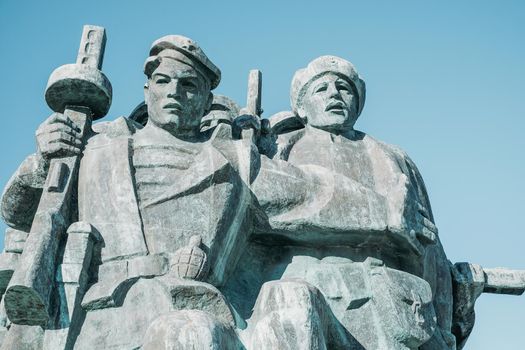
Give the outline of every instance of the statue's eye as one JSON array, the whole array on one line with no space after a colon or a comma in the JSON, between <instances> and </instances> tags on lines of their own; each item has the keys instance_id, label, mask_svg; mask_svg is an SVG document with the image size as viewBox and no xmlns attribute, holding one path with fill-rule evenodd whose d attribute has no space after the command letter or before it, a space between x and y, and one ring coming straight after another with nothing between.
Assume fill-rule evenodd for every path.
<instances>
[{"instance_id":1,"label":"statue's eye","mask_svg":"<svg viewBox=\"0 0 525 350\"><path fill-rule=\"evenodd\" d=\"M350 86L346 83L345 83L342 82L337 84L337 88L339 91L343 91L352 92L352 90Z\"/></svg>"},{"instance_id":2,"label":"statue's eye","mask_svg":"<svg viewBox=\"0 0 525 350\"><path fill-rule=\"evenodd\" d=\"M182 82L182 85L185 89L192 90L197 88L197 84L194 82L190 80L186 80Z\"/></svg>"},{"instance_id":3,"label":"statue's eye","mask_svg":"<svg viewBox=\"0 0 525 350\"><path fill-rule=\"evenodd\" d=\"M168 84L170 80L169 79L169 78L163 76L159 76L155 78L154 82L157 84Z\"/></svg>"},{"instance_id":4,"label":"statue's eye","mask_svg":"<svg viewBox=\"0 0 525 350\"><path fill-rule=\"evenodd\" d=\"M319 84L319 85L315 87L313 91L315 92L313 93L317 93L322 92L327 90L327 84Z\"/></svg>"}]
</instances>

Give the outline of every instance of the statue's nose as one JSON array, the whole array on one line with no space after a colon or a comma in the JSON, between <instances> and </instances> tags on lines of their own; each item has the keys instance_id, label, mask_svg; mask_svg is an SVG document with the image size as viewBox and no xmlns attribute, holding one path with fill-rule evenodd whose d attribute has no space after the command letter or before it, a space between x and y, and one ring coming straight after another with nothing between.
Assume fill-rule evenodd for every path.
<instances>
[{"instance_id":1,"label":"statue's nose","mask_svg":"<svg viewBox=\"0 0 525 350\"><path fill-rule=\"evenodd\" d=\"M329 84L327 88L327 92L329 97L331 98L335 97L339 98L340 96L340 95L339 91L335 85L336 84Z\"/></svg>"},{"instance_id":2,"label":"statue's nose","mask_svg":"<svg viewBox=\"0 0 525 350\"><path fill-rule=\"evenodd\" d=\"M173 79L170 83L169 89L168 90L168 94L167 96L171 98L177 98L181 96L181 86L178 80L177 79Z\"/></svg>"}]
</instances>

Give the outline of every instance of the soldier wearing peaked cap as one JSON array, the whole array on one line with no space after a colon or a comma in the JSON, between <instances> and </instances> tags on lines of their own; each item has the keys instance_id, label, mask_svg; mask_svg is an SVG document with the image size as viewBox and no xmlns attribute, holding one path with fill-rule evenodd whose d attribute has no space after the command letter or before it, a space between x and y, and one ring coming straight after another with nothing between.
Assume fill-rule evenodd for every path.
<instances>
[{"instance_id":1,"label":"soldier wearing peaked cap","mask_svg":"<svg viewBox=\"0 0 525 350\"><path fill-rule=\"evenodd\" d=\"M209 81L211 90L215 89L219 84L221 77L221 72L208 58L198 44L191 39L178 35L168 35L154 41L150 50L150 55L146 61L144 70L146 75L150 78L151 74L161 61L163 57L170 57L192 66L204 77Z\"/></svg>"},{"instance_id":2,"label":"soldier wearing peaked cap","mask_svg":"<svg viewBox=\"0 0 525 350\"><path fill-rule=\"evenodd\" d=\"M166 321L158 320L155 324L162 328L197 317L210 325L210 332L219 327L225 331L223 337L232 344L238 341L233 332L234 319L229 306L220 292L212 286L223 285L233 269L246 239L249 211L253 205L249 190L239 174L238 143L232 139L230 125L221 124L205 133L200 132L202 118L210 109L213 99L212 91L220 82L221 73L195 41L182 36L168 35L154 42L143 67L147 80L144 89L148 120L144 127L126 118L93 125L93 132L84 149L78 176L78 219L88 223L99 232L103 243L96 248L97 274L91 276L82 304L87 312L78 332L76 349L137 348L143 345L148 327L161 313ZM54 114L37 130L38 152L27 158L10 180L4 193L2 204L2 215L10 226L22 230L30 227L36 209L27 203L38 203L47 171L45 164L54 157L81 151L75 140L75 126L61 114ZM177 309L172 304L172 292L190 296L189 300L178 299L189 311L166 316L166 311ZM209 302L192 304L192 292L205 296ZM141 314L139 318L126 316L114 318L115 313L124 315ZM123 288L127 290L120 300L115 299ZM195 348L189 339L188 348Z\"/></svg>"}]
</instances>

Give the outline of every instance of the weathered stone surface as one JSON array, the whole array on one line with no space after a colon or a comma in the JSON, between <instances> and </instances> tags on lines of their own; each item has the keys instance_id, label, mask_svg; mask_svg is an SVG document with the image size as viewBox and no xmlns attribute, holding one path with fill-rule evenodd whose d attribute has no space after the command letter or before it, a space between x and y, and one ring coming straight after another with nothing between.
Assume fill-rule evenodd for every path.
<instances>
[{"instance_id":1,"label":"weathered stone surface","mask_svg":"<svg viewBox=\"0 0 525 350\"><path fill-rule=\"evenodd\" d=\"M98 281L89 288L82 301L82 307L87 310L92 310L121 305L126 294L130 287L141 277L147 277L161 276L168 272L169 266L169 262L166 257L157 255L146 255L127 260L112 261L99 266L98 275Z\"/></svg>"},{"instance_id":2,"label":"weathered stone surface","mask_svg":"<svg viewBox=\"0 0 525 350\"><path fill-rule=\"evenodd\" d=\"M302 349L317 349L340 348L360 345L357 341L350 336L332 314L321 292L313 286L301 280L284 279L280 281L271 281L263 285L251 320L250 320L245 341L249 349L275 349L279 348Z\"/></svg>"},{"instance_id":3,"label":"weathered stone surface","mask_svg":"<svg viewBox=\"0 0 525 350\"><path fill-rule=\"evenodd\" d=\"M484 292L489 293L522 295L525 291L525 271L515 270L511 270L503 268L493 268L491 269L483 269L485 278Z\"/></svg>"},{"instance_id":4,"label":"weathered stone surface","mask_svg":"<svg viewBox=\"0 0 525 350\"><path fill-rule=\"evenodd\" d=\"M44 330L41 326L12 325L4 338L0 349L5 350L10 350L14 349L21 350L39 350L43 348Z\"/></svg>"},{"instance_id":5,"label":"weathered stone surface","mask_svg":"<svg viewBox=\"0 0 525 350\"><path fill-rule=\"evenodd\" d=\"M63 113L68 106L81 106L89 108L96 119L100 118L107 114L111 104L112 94L112 88L108 79L100 70L102 66L106 40L105 30L101 27L86 25L84 27L76 63L62 66L56 69L51 75L48 81L45 95L46 101L51 109L57 112Z\"/></svg>"},{"instance_id":6,"label":"weathered stone surface","mask_svg":"<svg viewBox=\"0 0 525 350\"><path fill-rule=\"evenodd\" d=\"M11 228L7 228L5 232L4 245L4 251L8 253L17 253L19 254L23 252L24 247L28 234L27 232Z\"/></svg>"},{"instance_id":7,"label":"weathered stone surface","mask_svg":"<svg viewBox=\"0 0 525 350\"><path fill-rule=\"evenodd\" d=\"M48 350L67 349L66 346L67 342L68 328L64 328L60 329L47 330L45 331L42 350Z\"/></svg>"},{"instance_id":8,"label":"weathered stone surface","mask_svg":"<svg viewBox=\"0 0 525 350\"><path fill-rule=\"evenodd\" d=\"M228 302L219 290L209 284L197 281L180 280L169 275L159 280L166 285L172 297L172 306L174 310L199 310L207 312L213 315L220 322L234 326L238 323L236 318Z\"/></svg>"},{"instance_id":9,"label":"weathered stone surface","mask_svg":"<svg viewBox=\"0 0 525 350\"><path fill-rule=\"evenodd\" d=\"M467 263L456 263L451 269L454 282L454 308L452 330L457 339L458 347L461 349L465 344L473 328L475 321L475 303L477 299L484 292L488 293L520 295L525 291L525 271L510 270L502 268L484 269L479 265Z\"/></svg>"},{"instance_id":10,"label":"weathered stone surface","mask_svg":"<svg viewBox=\"0 0 525 350\"><path fill-rule=\"evenodd\" d=\"M145 335L142 348L144 350L171 349L199 349L222 350L242 350L245 348L237 337L233 328L229 325L216 320L209 313L196 310L186 310L173 312L169 314L161 316L152 322Z\"/></svg>"},{"instance_id":11,"label":"weathered stone surface","mask_svg":"<svg viewBox=\"0 0 525 350\"><path fill-rule=\"evenodd\" d=\"M208 113L202 118L201 123L201 131L204 132L213 129L222 123L228 124L232 124L233 120L239 115L240 111L240 107L232 100L228 97L223 95L214 95L212 104Z\"/></svg>"},{"instance_id":12,"label":"weathered stone surface","mask_svg":"<svg viewBox=\"0 0 525 350\"><path fill-rule=\"evenodd\" d=\"M169 268L169 263L168 259L164 256L160 255L147 255L128 260L127 271L128 278L149 277L163 275L168 272Z\"/></svg>"},{"instance_id":13,"label":"weathered stone surface","mask_svg":"<svg viewBox=\"0 0 525 350\"><path fill-rule=\"evenodd\" d=\"M54 130L49 130L39 135L39 143L40 159L47 164L40 167L49 169L40 200L27 242L18 267L14 274L6 291L5 300L6 311L10 319L17 324L36 325L44 326L49 319L54 276L56 267L55 262L61 239L75 209L73 201L76 193L78 170L80 159L78 149L72 149L72 139L65 133L64 138L69 138L68 145L61 149L49 136ZM74 129L74 133L78 138L77 148L89 132L93 113L98 117L105 115L111 103L111 84L99 70L104 50L105 36L103 28L88 26L84 28L81 50L84 54L79 64L63 66L54 71L49 80L46 90L46 102L56 112L63 113L63 123ZM99 101L100 91L107 99ZM53 116L51 122L59 122ZM69 149L70 155L63 150ZM92 60L87 59L94 55Z\"/></svg>"},{"instance_id":14,"label":"weathered stone surface","mask_svg":"<svg viewBox=\"0 0 525 350\"><path fill-rule=\"evenodd\" d=\"M171 310L171 297L168 291L161 283L154 279L140 279L128 290L122 303L119 307L103 308L88 312L81 328L76 342L75 349L134 349L140 347L147 328L159 316Z\"/></svg>"},{"instance_id":15,"label":"weathered stone surface","mask_svg":"<svg viewBox=\"0 0 525 350\"><path fill-rule=\"evenodd\" d=\"M73 328L79 327L78 323L84 315L81 304L89 279L89 272L93 253L94 243L99 241L99 235L89 223L85 222L75 222L67 229L67 239L62 258L62 262L57 269L56 281L58 284L57 292L60 300L60 307L58 317L58 321L60 329ZM66 344L68 340L68 332L56 332L50 341L52 343L60 342Z\"/></svg>"},{"instance_id":16,"label":"weathered stone surface","mask_svg":"<svg viewBox=\"0 0 525 350\"><path fill-rule=\"evenodd\" d=\"M37 129L37 153L28 157L11 178L2 196L1 213L7 224L6 249L0 256L0 291L9 288L0 305L0 341L3 349L412 349L462 349L474 323L474 304L481 293L521 294L525 289L525 272L502 269L485 269L469 263L450 264L441 245L425 186L416 166L404 152L353 128L364 107L366 87L352 63L336 56L321 56L296 73L291 83L291 111L279 112L269 120L262 118L262 76L259 70L250 71L246 107L241 108L227 96L214 96L212 90L220 83L221 73L194 40L173 34L154 41L143 69L147 79L144 100L129 117L91 125L91 119L104 116L111 101L111 86L101 69L105 36L103 29L87 25L83 34L76 64L60 67L50 78L45 98L55 113Z\"/></svg>"},{"instance_id":17,"label":"weathered stone surface","mask_svg":"<svg viewBox=\"0 0 525 350\"><path fill-rule=\"evenodd\" d=\"M3 295L15 270L18 266L19 254L15 253L7 253L5 252L0 254L0 295Z\"/></svg>"}]
</instances>

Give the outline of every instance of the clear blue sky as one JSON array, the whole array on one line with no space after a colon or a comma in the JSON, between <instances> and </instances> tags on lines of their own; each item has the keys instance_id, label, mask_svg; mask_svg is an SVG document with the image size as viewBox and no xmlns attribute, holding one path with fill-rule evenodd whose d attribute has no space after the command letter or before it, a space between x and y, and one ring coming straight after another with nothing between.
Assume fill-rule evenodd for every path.
<instances>
[{"instance_id":1,"label":"clear blue sky","mask_svg":"<svg viewBox=\"0 0 525 350\"><path fill-rule=\"evenodd\" d=\"M97 24L106 27L108 39L103 69L113 84L114 102L106 120L128 114L142 99L143 63L152 40L167 34L183 34L196 40L224 74L217 93L228 95L241 104L245 103L247 74L250 69L257 68L263 71L263 107L267 116L289 108L289 85L293 73L318 55L331 54L347 58L355 64L367 83L367 103L356 127L384 141L402 146L416 162L426 182L442 241L451 261L470 261L489 267L525 268L525 184L525 136L525 2L521 1L316 1L120 1L40 1L0 0L0 70L1 74L0 183L3 187L20 162L35 149L34 130L50 113L43 96L48 76L55 67L75 60L83 24ZM477 325L466 349L523 349L525 342L525 297L482 295L477 304Z\"/></svg>"}]
</instances>

